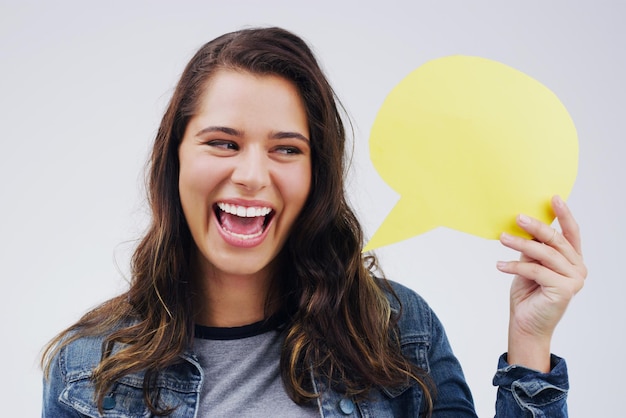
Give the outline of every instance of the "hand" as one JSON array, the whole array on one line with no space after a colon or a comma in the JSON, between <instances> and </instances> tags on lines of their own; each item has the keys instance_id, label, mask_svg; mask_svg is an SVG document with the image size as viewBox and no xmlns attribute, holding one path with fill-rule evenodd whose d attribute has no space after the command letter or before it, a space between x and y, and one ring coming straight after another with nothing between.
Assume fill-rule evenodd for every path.
<instances>
[{"instance_id":1,"label":"hand","mask_svg":"<svg viewBox=\"0 0 626 418\"><path fill-rule=\"evenodd\" d=\"M517 218L518 225L536 239L531 240L502 233L501 240L502 244L521 253L520 261L498 262L497 268L505 273L516 274L511 287L510 302L509 341L508 360L509 364L518 364L545 372L550 371L550 344L553 332L572 298L583 286L587 273L582 256L580 235L578 225L566 205L560 197L556 196L552 199L552 206L562 230L562 233L539 221L521 214Z\"/></svg>"}]
</instances>

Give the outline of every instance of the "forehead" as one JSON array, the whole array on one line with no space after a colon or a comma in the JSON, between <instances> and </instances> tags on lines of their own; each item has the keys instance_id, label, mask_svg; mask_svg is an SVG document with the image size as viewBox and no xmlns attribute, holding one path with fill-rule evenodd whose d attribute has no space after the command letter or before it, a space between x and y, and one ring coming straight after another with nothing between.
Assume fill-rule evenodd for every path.
<instances>
[{"instance_id":1,"label":"forehead","mask_svg":"<svg viewBox=\"0 0 626 418\"><path fill-rule=\"evenodd\" d=\"M208 119L223 119L223 123L228 121L239 122L246 120L255 120L259 122L276 123L307 124L307 120L304 101L296 85L286 78L272 74L262 75L240 70L220 69L212 75L206 84L200 97L195 114L195 118Z\"/></svg>"},{"instance_id":2,"label":"forehead","mask_svg":"<svg viewBox=\"0 0 626 418\"><path fill-rule=\"evenodd\" d=\"M284 76L272 73L264 74L260 74L242 69L220 68L214 72L206 81L200 96L201 101L210 95L221 95L226 94L232 97L239 95L246 96L267 92L279 92L284 91L297 97L302 101L302 96L297 85L292 81Z\"/></svg>"}]
</instances>

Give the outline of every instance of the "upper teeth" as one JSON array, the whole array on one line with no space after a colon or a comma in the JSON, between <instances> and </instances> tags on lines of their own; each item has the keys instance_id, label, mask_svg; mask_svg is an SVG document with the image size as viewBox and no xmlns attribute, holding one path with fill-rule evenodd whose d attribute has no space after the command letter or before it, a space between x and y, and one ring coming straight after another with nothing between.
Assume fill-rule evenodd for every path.
<instances>
[{"instance_id":1,"label":"upper teeth","mask_svg":"<svg viewBox=\"0 0 626 418\"><path fill-rule=\"evenodd\" d=\"M220 208L219 209L227 213L235 215L241 217L254 217L265 216L270 213L273 209L266 207L250 207L242 206L220 202L216 205Z\"/></svg>"}]
</instances>

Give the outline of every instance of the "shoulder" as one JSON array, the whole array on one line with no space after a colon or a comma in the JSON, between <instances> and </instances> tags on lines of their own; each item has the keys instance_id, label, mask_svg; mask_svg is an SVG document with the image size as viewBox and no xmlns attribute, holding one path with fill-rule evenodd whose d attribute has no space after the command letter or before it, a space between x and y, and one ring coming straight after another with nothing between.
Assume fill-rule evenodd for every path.
<instances>
[{"instance_id":1,"label":"shoulder","mask_svg":"<svg viewBox=\"0 0 626 418\"><path fill-rule=\"evenodd\" d=\"M56 343L50 350L51 356L47 361L47 378L44 382L44 386L50 386L61 393L63 389L79 384L91 385L91 380L94 371L101 362L104 348L108 337L117 330L132 323L132 321L119 323L96 334L94 332L76 325L64 332ZM119 350L122 346L115 344L114 351Z\"/></svg>"},{"instance_id":2,"label":"shoulder","mask_svg":"<svg viewBox=\"0 0 626 418\"><path fill-rule=\"evenodd\" d=\"M93 371L101 361L105 342L110 335L117 330L132 325L134 321L129 320L127 321L122 321L109 329L95 335L88 333L79 329L68 331L58 344L60 348L52 360L51 367L58 367L58 370L66 382L79 379L90 378ZM115 344L113 351L117 351L123 346L119 344Z\"/></svg>"},{"instance_id":3,"label":"shoulder","mask_svg":"<svg viewBox=\"0 0 626 418\"><path fill-rule=\"evenodd\" d=\"M398 298L402 304L417 304L419 308L430 309L427 303L418 293L411 289L397 282L391 280L385 279L385 280ZM393 307L394 299L390 294L387 294ZM397 299L396 302L397 305Z\"/></svg>"},{"instance_id":4,"label":"shoulder","mask_svg":"<svg viewBox=\"0 0 626 418\"><path fill-rule=\"evenodd\" d=\"M44 417L76 416L76 412L90 416L100 416L96 402L96 389L92 378L95 370L101 361L107 338L115 329L111 329L107 334L95 336L79 336L75 333L69 333L61 343L60 348L51 360L49 377L44 382ZM162 370L151 384L158 388L160 402L164 405L192 405L200 386L201 372L197 370L196 365L190 363L194 360L181 355L185 361L173 364ZM149 416L149 410L144 401L144 384L145 370L125 374L115 380L104 398L103 407L110 416ZM112 350L114 354L124 349L125 344L115 343ZM188 408L184 407L179 415L171 416L187 416Z\"/></svg>"},{"instance_id":5,"label":"shoulder","mask_svg":"<svg viewBox=\"0 0 626 418\"><path fill-rule=\"evenodd\" d=\"M434 316L433 312L428 304L418 293L407 287L391 280L386 280L392 292L386 291L386 295L389 301L393 314L397 319L400 332L403 337L414 336L422 336L429 335L432 329Z\"/></svg>"},{"instance_id":6,"label":"shoulder","mask_svg":"<svg viewBox=\"0 0 626 418\"><path fill-rule=\"evenodd\" d=\"M77 411L97 411L96 407L92 405L93 390L91 379L93 371L100 361L104 336L98 337L77 337L77 333L69 333L59 343L60 348L49 361L49 371L43 383L43 394L42 417L78 416Z\"/></svg>"},{"instance_id":7,"label":"shoulder","mask_svg":"<svg viewBox=\"0 0 626 418\"><path fill-rule=\"evenodd\" d=\"M112 330L101 335L81 335L80 330L73 330L66 333L53 350L53 355L48 361L48 372L44 384L44 391L48 391L56 399L68 402L73 389L80 388L80 392L93 392L92 378L94 371L101 362L105 340Z\"/></svg>"},{"instance_id":8,"label":"shoulder","mask_svg":"<svg viewBox=\"0 0 626 418\"><path fill-rule=\"evenodd\" d=\"M75 331L70 331L59 341L51 348L52 356L47 361L48 378L49 384L64 386L71 382L83 379L90 379L93 371L100 362L102 353L102 348L104 340L106 336L81 336Z\"/></svg>"}]
</instances>

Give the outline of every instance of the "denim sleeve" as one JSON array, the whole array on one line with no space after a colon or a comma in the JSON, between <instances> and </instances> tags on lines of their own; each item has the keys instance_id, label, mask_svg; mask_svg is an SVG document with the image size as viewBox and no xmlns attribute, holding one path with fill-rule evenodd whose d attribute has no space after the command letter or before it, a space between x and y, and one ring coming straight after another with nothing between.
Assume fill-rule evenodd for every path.
<instances>
[{"instance_id":1,"label":"denim sleeve","mask_svg":"<svg viewBox=\"0 0 626 418\"><path fill-rule=\"evenodd\" d=\"M466 382L460 363L453 353L443 327L436 315L431 310L431 330L432 340L428 355L428 362L431 376L436 388L436 393L433 408L433 418L473 418L477 416L475 410L471 392Z\"/></svg>"},{"instance_id":2,"label":"denim sleeve","mask_svg":"<svg viewBox=\"0 0 626 418\"><path fill-rule=\"evenodd\" d=\"M494 386L498 386L498 392L496 404L496 418L564 418L568 416L566 400L569 387L567 369L565 360L553 355L551 357L551 371L547 373L542 373L538 371L515 365L508 365L505 353L499 358L498 370L493 380Z\"/></svg>"},{"instance_id":3,"label":"denim sleeve","mask_svg":"<svg viewBox=\"0 0 626 418\"><path fill-rule=\"evenodd\" d=\"M51 360L50 369L48 378L44 377L43 384L42 418L78 418L83 417L78 412L59 401L59 397L65 386L65 375L60 363L62 358L59 353L55 358Z\"/></svg>"},{"instance_id":4,"label":"denim sleeve","mask_svg":"<svg viewBox=\"0 0 626 418\"><path fill-rule=\"evenodd\" d=\"M471 392L466 382L460 365L451 348L443 326L435 314L421 297L404 286L391 282L403 305L403 314L400 319L399 324L403 338L415 340L426 346L422 349L418 347L417 364L430 375L436 388L432 418L461 418L476 417ZM506 363L506 354L500 357L498 369L493 381L498 388L496 404L496 418L567 418L567 409L566 400L569 387L565 360L553 355L551 359L551 372L543 373L523 367Z\"/></svg>"},{"instance_id":5,"label":"denim sleeve","mask_svg":"<svg viewBox=\"0 0 626 418\"><path fill-rule=\"evenodd\" d=\"M432 418L475 418L476 414L470 389L467 384L460 364L453 352L441 322L425 300L412 290L395 282L389 281L401 305L399 307L394 298L390 297L391 308L402 314L397 318L405 357L411 361L427 373L434 388L433 399L433 411ZM402 404L405 411L402 416L418 415L413 408L406 412L406 405ZM421 404L422 409L426 405Z\"/></svg>"}]
</instances>

